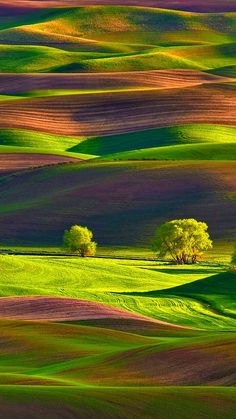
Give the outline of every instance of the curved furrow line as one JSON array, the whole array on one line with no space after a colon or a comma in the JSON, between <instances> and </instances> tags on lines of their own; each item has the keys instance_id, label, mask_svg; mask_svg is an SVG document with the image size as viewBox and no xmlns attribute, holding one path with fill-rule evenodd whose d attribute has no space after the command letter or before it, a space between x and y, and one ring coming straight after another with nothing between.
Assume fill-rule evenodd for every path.
<instances>
[{"instance_id":1,"label":"curved furrow line","mask_svg":"<svg viewBox=\"0 0 236 419\"><path fill-rule=\"evenodd\" d=\"M187 329L189 328L187 327L153 319L141 314L119 308L114 307L104 304L85 300L57 297L2 297L0 307L0 319L12 319L44 321L61 321L65 320L69 321L74 320L87 320L102 319L106 318L111 319L131 319L149 322L172 327Z\"/></svg>"},{"instance_id":2,"label":"curved furrow line","mask_svg":"<svg viewBox=\"0 0 236 419\"><path fill-rule=\"evenodd\" d=\"M3 94L17 94L37 90L71 89L94 90L116 89L128 87L152 87L157 89L182 87L193 86L206 83L218 83L229 82L235 80L225 77L217 76L194 70L155 70L151 71L147 71L107 73L99 73L61 74L14 74L0 73L0 92Z\"/></svg>"},{"instance_id":3,"label":"curved furrow line","mask_svg":"<svg viewBox=\"0 0 236 419\"><path fill-rule=\"evenodd\" d=\"M57 155L49 154L42 154L36 153L32 154L28 153L15 153L17 154L9 153L0 153L0 174L6 174L9 172L32 168L37 167L41 167L54 164L63 163L69 163L78 162L81 160L76 158Z\"/></svg>"},{"instance_id":4,"label":"curved furrow line","mask_svg":"<svg viewBox=\"0 0 236 419\"><path fill-rule=\"evenodd\" d=\"M106 93L102 94L78 95L29 99L20 101L0 103L0 127L11 128L38 129L56 134L93 136L127 132L167 126L196 123L213 123L235 126L236 116L236 98L234 88L226 88L220 86L203 86L192 88L155 91Z\"/></svg>"}]
</instances>

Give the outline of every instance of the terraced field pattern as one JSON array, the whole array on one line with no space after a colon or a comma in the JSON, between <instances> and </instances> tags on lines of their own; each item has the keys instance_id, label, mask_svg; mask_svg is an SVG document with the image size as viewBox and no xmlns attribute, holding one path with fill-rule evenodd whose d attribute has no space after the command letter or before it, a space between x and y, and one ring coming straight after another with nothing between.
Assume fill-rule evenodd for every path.
<instances>
[{"instance_id":1,"label":"terraced field pattern","mask_svg":"<svg viewBox=\"0 0 236 419\"><path fill-rule=\"evenodd\" d=\"M6 419L62 418L97 419L234 419L236 415L236 275L231 263L236 241L236 0L0 0L0 250L0 366L0 417ZM149 245L156 227L163 222L181 218L195 218L208 224L214 246L199 264L192 266L176 266L154 257ZM67 257L62 247L63 231L75 224L89 226L99 247L95 258Z\"/></svg>"}]
</instances>

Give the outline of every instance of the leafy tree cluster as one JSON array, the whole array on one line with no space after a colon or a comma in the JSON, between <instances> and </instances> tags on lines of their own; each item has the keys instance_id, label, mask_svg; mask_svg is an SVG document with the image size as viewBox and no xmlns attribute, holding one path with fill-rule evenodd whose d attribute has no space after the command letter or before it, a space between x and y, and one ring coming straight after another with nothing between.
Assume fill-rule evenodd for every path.
<instances>
[{"instance_id":1,"label":"leafy tree cluster","mask_svg":"<svg viewBox=\"0 0 236 419\"><path fill-rule=\"evenodd\" d=\"M198 221L194 219L181 219L179 220L173 220L165 223L158 227L156 231L152 246L154 251L159 253L159 257L171 256L173 261L178 264L195 264L202 256L203 251L210 249L213 246L208 233L208 227L206 223Z\"/></svg>"},{"instance_id":2,"label":"leafy tree cluster","mask_svg":"<svg viewBox=\"0 0 236 419\"><path fill-rule=\"evenodd\" d=\"M236 265L236 246L235 244L234 251L232 257L232 261L231 261L233 265Z\"/></svg>"},{"instance_id":3,"label":"leafy tree cluster","mask_svg":"<svg viewBox=\"0 0 236 419\"><path fill-rule=\"evenodd\" d=\"M65 248L66 248L73 253L77 253L78 254L82 257L89 256L94 256L96 252L96 249L97 245L93 240L92 242L93 237L93 233L86 227L84 227L77 225L73 225L70 229L65 231L64 234L64 240L63 238Z\"/></svg>"},{"instance_id":4,"label":"leafy tree cluster","mask_svg":"<svg viewBox=\"0 0 236 419\"><path fill-rule=\"evenodd\" d=\"M153 250L157 253L159 257L171 257L176 264L194 264L201 258L204 251L212 248L212 243L208 231L208 227L206 223L191 218L189 219L182 219L166 222L157 228L152 245ZM74 225L68 230L64 231L64 246L71 252L79 255L83 257L88 256L95 256L97 244L93 240L93 234L87 227L83 227L78 225ZM236 264L236 251L233 259L232 264Z\"/></svg>"},{"instance_id":5,"label":"leafy tree cluster","mask_svg":"<svg viewBox=\"0 0 236 419\"><path fill-rule=\"evenodd\" d=\"M236 246L235 244L234 250L231 261L231 270L236 273Z\"/></svg>"}]
</instances>

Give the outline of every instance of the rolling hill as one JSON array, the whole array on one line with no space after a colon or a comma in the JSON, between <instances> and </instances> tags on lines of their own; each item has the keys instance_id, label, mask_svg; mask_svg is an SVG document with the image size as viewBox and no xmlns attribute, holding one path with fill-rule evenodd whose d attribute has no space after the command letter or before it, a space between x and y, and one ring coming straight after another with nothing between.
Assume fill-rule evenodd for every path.
<instances>
[{"instance_id":1,"label":"rolling hill","mask_svg":"<svg viewBox=\"0 0 236 419\"><path fill-rule=\"evenodd\" d=\"M222 418L226 411L233 418L235 402L234 384L235 380L235 319L233 310L228 311L227 304L233 302L235 291L234 274L225 274L221 267L176 267L141 261L84 260L77 258L10 256L1 256L1 289L3 293L1 312L1 336L2 340L0 370L0 398L3 411L16 418L19 413L26 416L26 411L36 417L42 417L42 412L56 418L59 414L66 414L69 405L72 413L96 418L97 412L105 412L105 418L111 415L140 416L153 417L156 411L163 412L163 418L170 418L174 411L176 417L199 417L196 411L208 416ZM215 408L216 400L221 403L221 409ZM25 297L32 294L41 295L41 297ZM227 289L221 286L226 280L228 284ZM166 410L166 401L170 406ZM164 322L171 319L171 324ZM227 308L223 314L222 307Z\"/></svg>"},{"instance_id":2,"label":"rolling hill","mask_svg":"<svg viewBox=\"0 0 236 419\"><path fill-rule=\"evenodd\" d=\"M236 326L235 309L235 274L225 271L224 266L202 266L189 269L162 265L152 261L107 260L99 259L84 261L78 258L35 256L1 256L1 295L2 299L0 313L1 319L22 320L59 321L80 322L84 324L99 326L105 320L110 321L110 329L114 327L123 330L125 323L127 330L132 330L132 321L142 332L142 327L153 332L155 336L165 334L169 327L171 333L177 333L189 336L191 330L228 331L234 331ZM226 282L228 287L223 288Z\"/></svg>"},{"instance_id":3,"label":"rolling hill","mask_svg":"<svg viewBox=\"0 0 236 419\"><path fill-rule=\"evenodd\" d=\"M99 72L165 69L194 69L211 70L235 65L235 44L236 40L235 25L235 17L233 13L211 14L194 13L163 9L143 7L101 6L90 6L68 7L49 8L33 11L24 15L17 15L0 22L0 47L1 55L0 64L2 72Z\"/></svg>"},{"instance_id":4,"label":"rolling hill","mask_svg":"<svg viewBox=\"0 0 236 419\"><path fill-rule=\"evenodd\" d=\"M7 152L10 154L17 153L21 154L25 152L31 154L42 152L49 154L54 153L61 155L79 158L83 160L98 157L109 160L155 159L160 160L181 160L185 159L194 160L235 160L235 127L206 124L196 124L192 125L188 125L155 129L135 132L131 133L97 137L65 137L58 135L47 134L42 132L17 129L0 129L0 152L3 154Z\"/></svg>"},{"instance_id":5,"label":"rolling hill","mask_svg":"<svg viewBox=\"0 0 236 419\"><path fill-rule=\"evenodd\" d=\"M6 244L60 245L64 229L78 221L91 227L100 245L148 245L158 224L167 219L193 217L205 220L208 224L213 238L224 239L233 239L235 232L235 185L234 180L235 162L186 161L182 162L135 161L131 162L104 162L94 161L87 163L56 165L40 169L33 169L3 177L1 184L1 198L0 213L2 241ZM123 227L117 232L117 223ZM37 189L31 186L37 184Z\"/></svg>"},{"instance_id":6,"label":"rolling hill","mask_svg":"<svg viewBox=\"0 0 236 419\"><path fill-rule=\"evenodd\" d=\"M145 0L145 5L148 7L153 7L171 9L194 11L205 13L203 12L224 12L228 11L232 12L236 11L234 0L227 0L222 4L221 0L208 0L208 2L201 0ZM8 0L1 0L0 4L1 6L1 15L4 16L12 15L14 11L17 15L34 10L45 8L63 6L74 6L78 4L77 0L17 0L13 0L10 6ZM80 5L95 5L97 4L110 5L143 6L142 0L118 0L84 0L80 1Z\"/></svg>"},{"instance_id":7,"label":"rolling hill","mask_svg":"<svg viewBox=\"0 0 236 419\"><path fill-rule=\"evenodd\" d=\"M103 94L95 92L91 94L52 96L9 101L0 101L0 113L2 128L16 128L34 130L41 130L48 133L66 136L76 135L81 136L89 136L108 135L168 126L198 123L205 123L235 126L235 86L228 86L211 84L181 89L141 90L108 93L104 92Z\"/></svg>"},{"instance_id":8,"label":"rolling hill","mask_svg":"<svg viewBox=\"0 0 236 419\"><path fill-rule=\"evenodd\" d=\"M1 394L1 404L3 412L10 413L12 418L16 419L18 414L25 415L31 415L38 419L43 416L47 415L54 419L61 415L68 415L68 411L74 415L80 412L80 417L84 419L89 416L95 419L97 415L101 415L106 419L112 416L120 416L124 415L128 418L132 418L134 414L141 417L152 418L156 411L161 412L163 419L170 419L174 411L176 418L188 419L190 415L193 419L198 419L199 414L195 412L201 411L202 415L218 418L225 414L229 417L234 417L235 397L235 392L234 388L228 388L218 387L217 389L208 387L203 389L198 387L185 388L181 389L173 388L157 388L150 389L146 388L134 389L129 389L129 397L127 397L127 390L109 388L105 391L97 388L65 387L58 387L52 386L46 389L41 386L37 388L28 386L6 386L0 388ZM16 410L12 402L18 401ZM137 406L137 399L140 400Z\"/></svg>"}]
</instances>

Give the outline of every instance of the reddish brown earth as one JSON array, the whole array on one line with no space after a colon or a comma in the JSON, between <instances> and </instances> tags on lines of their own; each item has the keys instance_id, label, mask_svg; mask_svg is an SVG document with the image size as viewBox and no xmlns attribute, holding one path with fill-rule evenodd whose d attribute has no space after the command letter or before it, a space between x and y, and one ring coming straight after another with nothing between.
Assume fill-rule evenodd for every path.
<instances>
[{"instance_id":1,"label":"reddish brown earth","mask_svg":"<svg viewBox=\"0 0 236 419\"><path fill-rule=\"evenodd\" d=\"M101 318L97 319L89 319L76 322L83 325L101 328L106 329L110 329L124 332L150 336L160 336L183 337L192 336L195 332L191 329L175 327L172 327L168 324L160 324L159 322L155 322L151 319L146 321L141 320L138 318Z\"/></svg>"},{"instance_id":2,"label":"reddish brown earth","mask_svg":"<svg viewBox=\"0 0 236 419\"><path fill-rule=\"evenodd\" d=\"M168 89L194 86L204 84L229 82L235 80L228 78L209 74L195 70L155 70L151 71L123 72L102 73L58 74L0 74L0 94L12 95L37 90L50 90L57 89L70 90L74 89L89 90L115 89L124 88L148 87L158 89Z\"/></svg>"},{"instance_id":3,"label":"reddish brown earth","mask_svg":"<svg viewBox=\"0 0 236 419\"><path fill-rule=\"evenodd\" d=\"M224 0L226 1L218 0L12 0L9 7L9 0L0 0L0 8L2 15L8 15L21 8L28 11L39 8L63 6L99 5L112 5L135 6L140 6L161 8L182 10L200 12L217 12L236 11L236 5L234 0Z\"/></svg>"},{"instance_id":4,"label":"reddish brown earth","mask_svg":"<svg viewBox=\"0 0 236 419\"><path fill-rule=\"evenodd\" d=\"M98 319L102 319L106 318L111 319L123 319L132 320L132 319L165 326L176 327L182 329L189 329L183 326L175 325L153 319L124 310L107 305L91 301L57 297L2 297L0 300L0 319L7 319L31 320L40 321L62 321Z\"/></svg>"},{"instance_id":5,"label":"reddish brown earth","mask_svg":"<svg viewBox=\"0 0 236 419\"><path fill-rule=\"evenodd\" d=\"M117 355L112 356L106 360L106 367L102 364L96 363L96 372L91 368L86 371L89 381L97 382L101 381L105 384L114 383L114 377L116 377L116 385L129 385L137 383L144 385L155 385L159 386L166 385L190 386L195 385L217 385L236 386L236 341L234 336L227 335L221 340L217 340L205 341L205 343L200 342L182 344L180 348L168 349L158 346L153 346L145 348L132 349Z\"/></svg>"},{"instance_id":6,"label":"reddish brown earth","mask_svg":"<svg viewBox=\"0 0 236 419\"><path fill-rule=\"evenodd\" d=\"M56 134L90 136L115 134L148 129L159 127L198 123L218 124L236 126L236 102L235 87L231 86L209 84L200 86L174 89L108 93L99 94L73 95L39 98L25 99L0 103L0 126L7 128L19 128L44 131Z\"/></svg>"},{"instance_id":7,"label":"reddish brown earth","mask_svg":"<svg viewBox=\"0 0 236 419\"><path fill-rule=\"evenodd\" d=\"M2 153L0 156L0 174L2 174L30 168L51 165L61 163L77 162L81 160L74 158L54 155L40 154L30 154L20 153L14 154Z\"/></svg>"},{"instance_id":8,"label":"reddish brown earth","mask_svg":"<svg viewBox=\"0 0 236 419\"><path fill-rule=\"evenodd\" d=\"M0 374L0 379L1 385L11 385L38 386L59 386L64 384L59 381L59 380L50 379L38 377L32 377L25 375L18 374L20 375L15 374L11 376L12 375L4 374Z\"/></svg>"}]
</instances>

